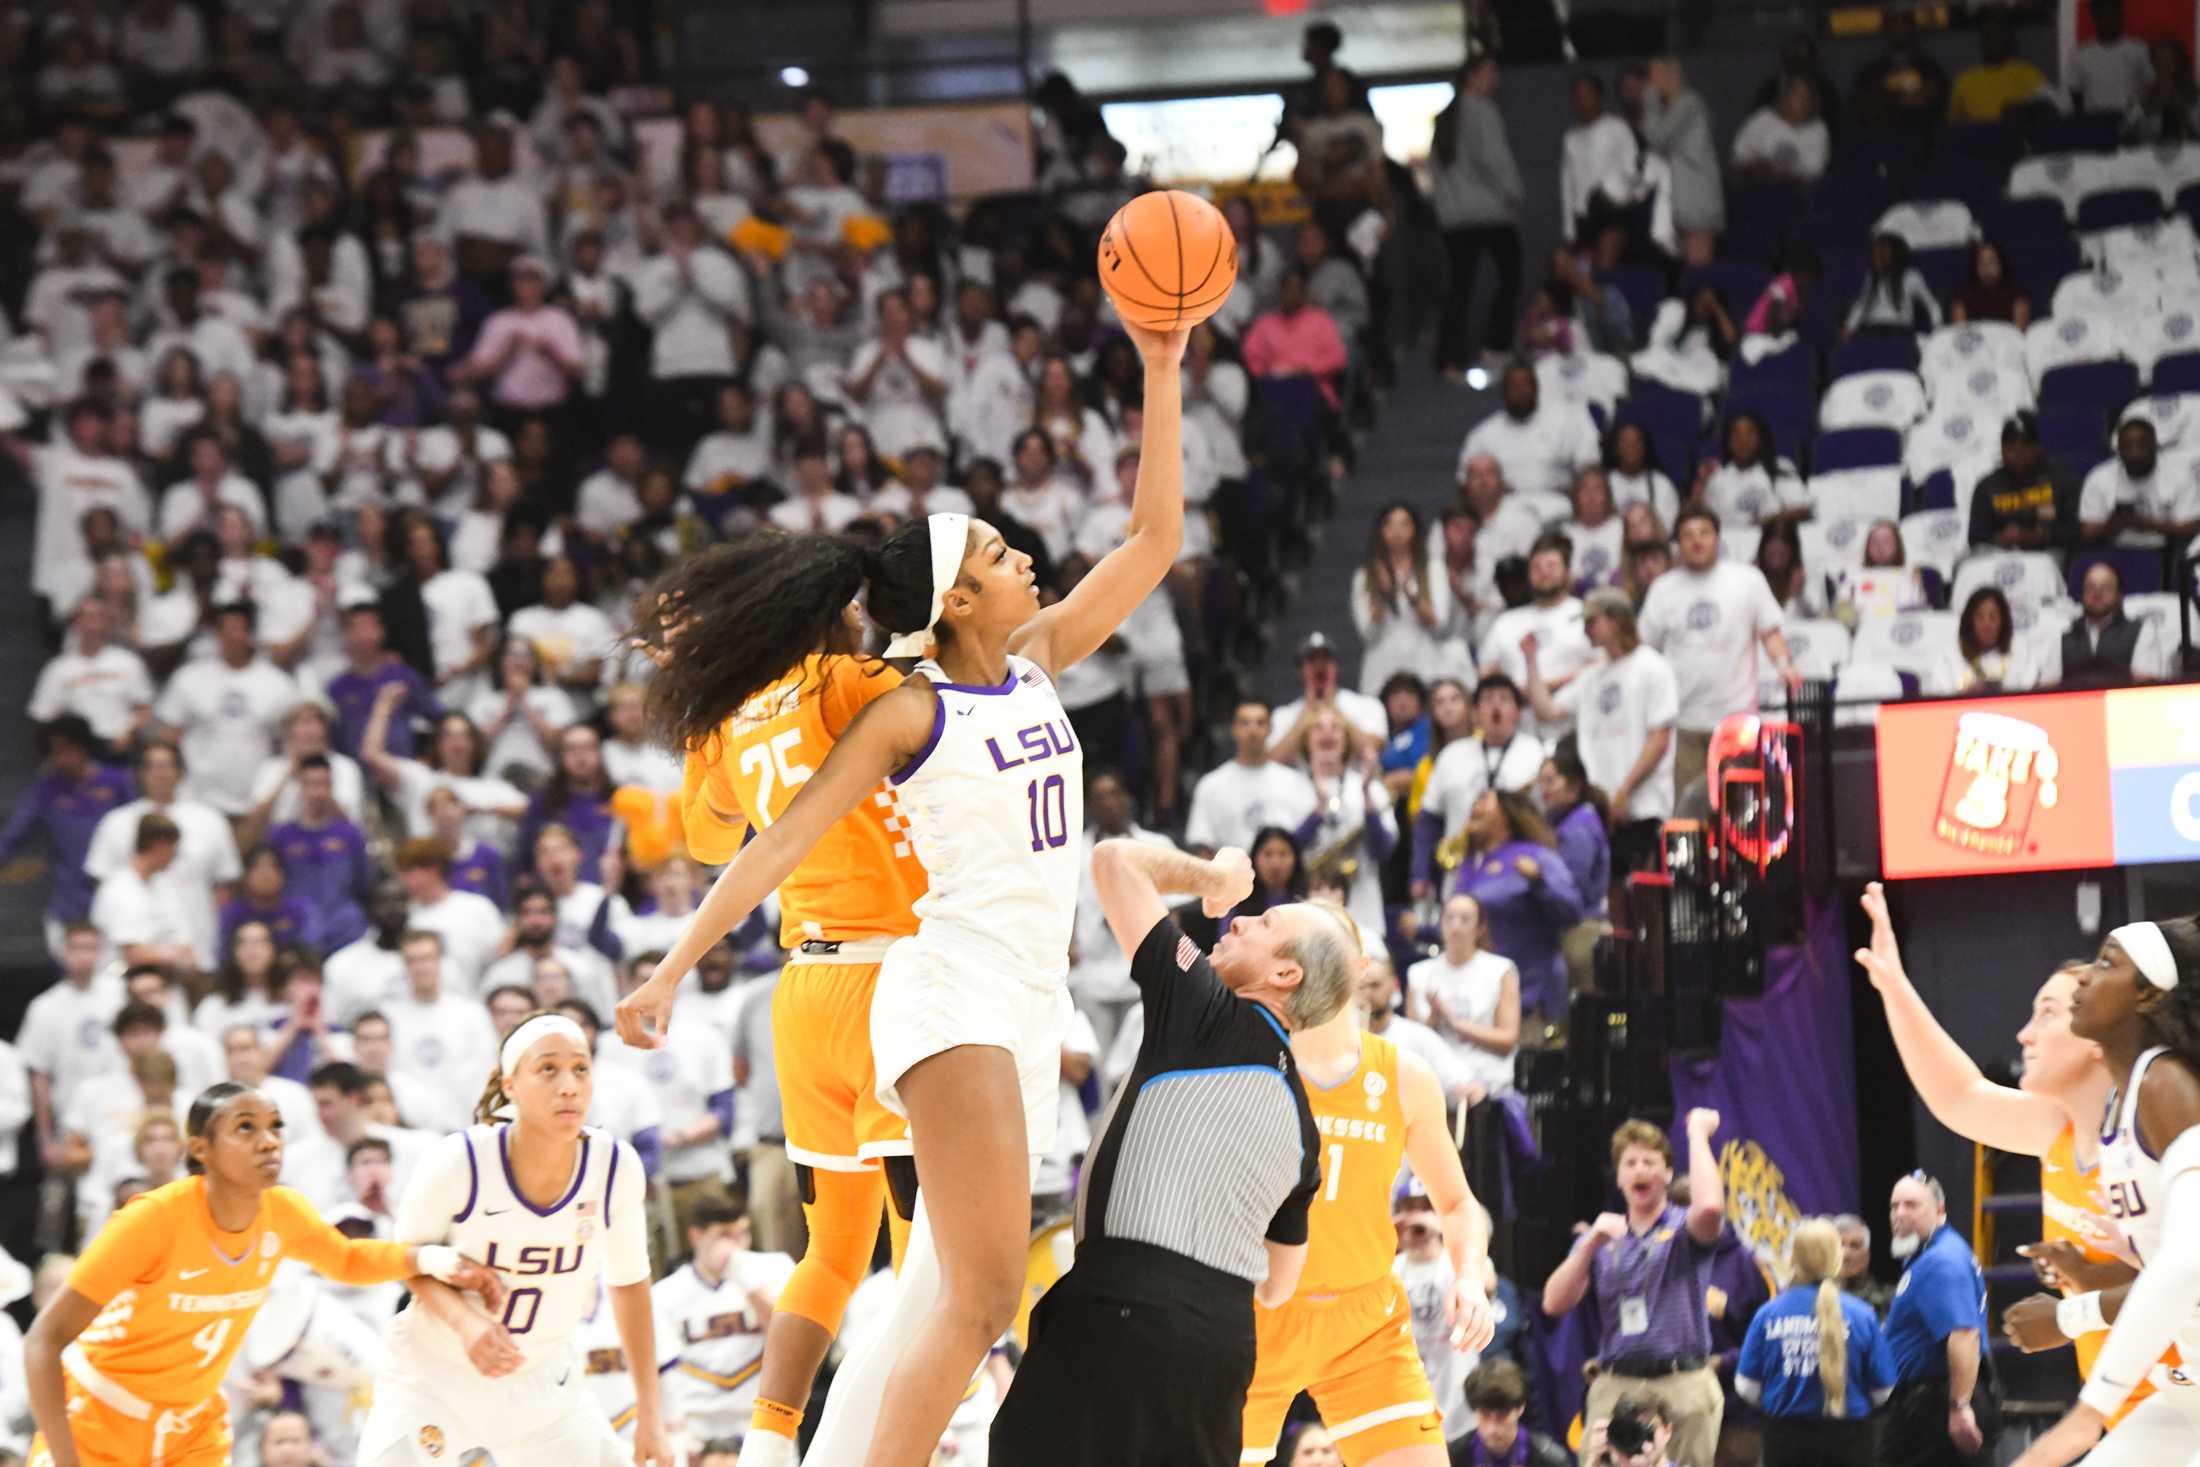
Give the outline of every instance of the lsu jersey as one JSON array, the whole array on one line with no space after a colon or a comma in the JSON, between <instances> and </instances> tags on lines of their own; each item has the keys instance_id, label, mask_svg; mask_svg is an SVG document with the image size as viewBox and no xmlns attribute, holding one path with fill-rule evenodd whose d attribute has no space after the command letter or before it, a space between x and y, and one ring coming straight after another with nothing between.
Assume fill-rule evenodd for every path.
<instances>
[{"instance_id":1,"label":"lsu jersey","mask_svg":"<svg viewBox=\"0 0 2200 1467\"><path fill-rule=\"evenodd\" d=\"M1035 986L1065 983L1080 882L1083 821L1083 751L1053 683L1037 664L1012 654L1004 682L991 686L956 685L934 661L919 664L938 697L930 740L907 766L893 774L916 853L929 877L929 888L914 905L922 924L920 942L969 961L988 963Z\"/></svg>"},{"instance_id":2,"label":"lsu jersey","mask_svg":"<svg viewBox=\"0 0 2200 1467\"><path fill-rule=\"evenodd\" d=\"M1309 1212L1309 1253L1299 1285L1300 1295L1343 1292L1390 1275L1397 1248L1390 1198L1404 1158L1405 1125L1398 1081L1398 1050L1389 1040L1365 1031L1359 1035L1360 1063L1349 1075L1325 1087L1301 1071L1319 1139L1322 1183Z\"/></svg>"},{"instance_id":3,"label":"lsu jersey","mask_svg":"<svg viewBox=\"0 0 2200 1467\"><path fill-rule=\"evenodd\" d=\"M508 1293L500 1319L525 1357L522 1370L570 1365L573 1341L595 1307L599 1276L614 1287L647 1281L649 1274L643 1169L632 1146L590 1126L582 1129L573 1177L559 1200L540 1208L518 1192L511 1165L509 1124L478 1124L444 1139L416 1171L399 1204L395 1232L401 1243L444 1243L500 1272ZM439 1374L473 1369L457 1336L417 1310L406 1310L390 1325L389 1356L414 1371Z\"/></svg>"},{"instance_id":4,"label":"lsu jersey","mask_svg":"<svg viewBox=\"0 0 2200 1467\"><path fill-rule=\"evenodd\" d=\"M2098 1184L2111 1217L2142 1266L2161 1255L2167 1199L2160 1158L2149 1153L2138 1132L2138 1099L2147 1069L2169 1049L2158 1045L2140 1053L2122 1095L2111 1092L2110 1110L2104 1122L2098 1168ZM2200 1360L2200 1314L2195 1314L2179 1329L2175 1349L2183 1360Z\"/></svg>"},{"instance_id":5,"label":"lsu jersey","mask_svg":"<svg viewBox=\"0 0 2200 1467\"><path fill-rule=\"evenodd\" d=\"M2042 1191L2042 1234L2044 1242L2070 1242L2095 1261L2107 1261L2113 1256L2094 1241L2097 1217L2106 1218L2109 1205L2106 1194L2095 1189L2099 1166L2081 1169L2077 1157L2075 1126L2066 1125L2041 1161ZM2084 1335L2073 1343L2081 1380L2091 1377L2094 1363L2109 1335L2103 1330ZM2154 1390L2150 1382L2141 1381L2115 1420L2119 1420ZM2068 1286L2065 1294L2081 1292Z\"/></svg>"},{"instance_id":6,"label":"lsu jersey","mask_svg":"<svg viewBox=\"0 0 2200 1467\"><path fill-rule=\"evenodd\" d=\"M593 1310L582 1322L577 1340L584 1385L622 1441L630 1443L638 1412L637 1395L607 1292L599 1285ZM660 1316L654 1319L658 1344L658 1368L661 1376L677 1367L677 1357ZM674 1413L666 1411L668 1421Z\"/></svg>"},{"instance_id":7,"label":"lsu jersey","mask_svg":"<svg viewBox=\"0 0 2200 1467\"><path fill-rule=\"evenodd\" d=\"M685 839L694 858L707 865L723 864L737 853L743 827L761 830L779 819L851 722L870 702L901 685L901 675L883 664L842 656L813 655L778 682L752 696L701 750L688 755L683 799ZM846 941L907 936L917 928L910 909L926 889L926 873L913 848L893 785L884 784L828 830L779 889L782 947L793 948L805 941ZM737 810L743 825L728 822Z\"/></svg>"},{"instance_id":8,"label":"lsu jersey","mask_svg":"<svg viewBox=\"0 0 2200 1467\"><path fill-rule=\"evenodd\" d=\"M278 1265L288 1256L341 1283L362 1284L403 1279L410 1274L404 1245L347 1238L319 1217L301 1193L279 1185L264 1192L253 1224L238 1234L219 1230L208 1208L205 1179L191 1175L131 1199L94 1237L68 1274L67 1285L101 1309L63 1356L65 1366L90 1396L127 1415L144 1416L146 1407L189 1407L216 1395L258 1312L270 1295Z\"/></svg>"},{"instance_id":9,"label":"lsu jersey","mask_svg":"<svg viewBox=\"0 0 2200 1467\"><path fill-rule=\"evenodd\" d=\"M655 1284L651 1293L658 1326L679 1358L677 1368L667 1377L668 1415L686 1419L692 1435L705 1439L746 1434L763 1362L765 1317L760 1317L749 1296L754 1291L776 1300L795 1271L795 1260L783 1253L735 1253L725 1274L714 1285L702 1278L691 1261Z\"/></svg>"}]
</instances>

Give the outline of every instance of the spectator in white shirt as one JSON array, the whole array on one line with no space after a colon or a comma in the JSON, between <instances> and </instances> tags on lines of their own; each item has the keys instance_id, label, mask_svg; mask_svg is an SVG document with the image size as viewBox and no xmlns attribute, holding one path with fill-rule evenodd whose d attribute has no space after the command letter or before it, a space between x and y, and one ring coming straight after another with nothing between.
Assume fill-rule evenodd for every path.
<instances>
[{"instance_id":1,"label":"spectator in white shirt","mask_svg":"<svg viewBox=\"0 0 2200 1467\"><path fill-rule=\"evenodd\" d=\"M1130 1008L1139 1001L1139 990L1130 978L1129 956L1122 952L1101 910L1090 877L1090 853L1101 840L1123 838L1174 848L1174 844L1166 835L1144 829L1134 821L1132 793L1123 777L1112 770L1099 770L1089 776L1087 802L1089 826L1081 835L1080 884L1069 985L1079 1011L1090 1022L1097 1040L1093 1054L1104 1053Z\"/></svg>"},{"instance_id":2,"label":"spectator in white shirt","mask_svg":"<svg viewBox=\"0 0 2200 1467\"><path fill-rule=\"evenodd\" d=\"M1623 511L1637 503L1645 503L1654 511L1661 526L1672 522L1682 503L1673 481L1658 467L1649 430L1637 421L1622 421L1611 433L1606 467L1615 504Z\"/></svg>"},{"instance_id":3,"label":"spectator in white shirt","mask_svg":"<svg viewBox=\"0 0 2200 1467\"><path fill-rule=\"evenodd\" d=\"M410 1081L404 1110L408 1121L427 1130L459 1130L470 1121L479 1078L495 1067L496 1035L486 1010L477 1002L442 989L443 941L433 930L408 932L402 943L408 991L383 1006L389 1032L389 1079Z\"/></svg>"},{"instance_id":4,"label":"spectator in white shirt","mask_svg":"<svg viewBox=\"0 0 2200 1467\"><path fill-rule=\"evenodd\" d=\"M1481 619L1504 610L1505 603L1494 578L1497 565L1516 557L1524 561L1546 528L1544 513L1512 490L1497 459L1489 453L1476 453L1465 462L1461 497L1480 522L1472 537L1472 582L1477 621L1486 636L1486 623ZM1565 500L1544 501L1544 509L1557 511L1551 518L1563 519Z\"/></svg>"},{"instance_id":5,"label":"spectator in white shirt","mask_svg":"<svg viewBox=\"0 0 2200 1467\"><path fill-rule=\"evenodd\" d=\"M1759 680L1757 649L1761 644L1789 688L1800 688L1803 678L1791 659L1783 631L1783 615L1762 574L1753 567L1721 558L1718 516L1699 504L1681 512L1675 533L1681 561L1651 584L1638 618L1642 639L1670 662L1678 688L1674 774L1677 800L1689 801L1701 791L1712 733L1726 716L1757 709Z\"/></svg>"},{"instance_id":6,"label":"spectator in white shirt","mask_svg":"<svg viewBox=\"0 0 2200 1467\"><path fill-rule=\"evenodd\" d=\"M559 944L559 904L554 894L533 879L522 879L515 891L512 904L513 922L506 943L508 950L483 970L478 986L482 992L509 986L533 987L540 962L554 960L570 980L572 993L593 1005L616 1003L619 996L612 964L594 949Z\"/></svg>"},{"instance_id":7,"label":"spectator in white shirt","mask_svg":"<svg viewBox=\"0 0 2200 1467\"><path fill-rule=\"evenodd\" d=\"M81 527L85 515L97 507L112 511L129 535L149 534L152 529L150 501L130 462L110 452L108 416L97 402L84 398L66 411L66 441L43 449L33 455L38 497L31 566L31 590L52 599L60 585L83 582L90 563Z\"/></svg>"},{"instance_id":8,"label":"spectator in white shirt","mask_svg":"<svg viewBox=\"0 0 2200 1467\"><path fill-rule=\"evenodd\" d=\"M1464 666L1464 650L1443 636L1451 618L1449 585L1430 565L1423 522L1411 505L1398 501L1379 509L1371 526L1366 560L1354 573L1350 586L1351 608L1363 647L1359 688L1364 694L1375 695L1399 671L1427 674Z\"/></svg>"},{"instance_id":9,"label":"spectator in white shirt","mask_svg":"<svg viewBox=\"0 0 2200 1467\"><path fill-rule=\"evenodd\" d=\"M1033 421L1038 367L1045 349L1046 330L1028 315L1011 319L1004 350L981 353L955 388L950 403L950 423L956 442L966 458L989 458L1005 463L1012 459L1017 433Z\"/></svg>"},{"instance_id":10,"label":"spectator in white shirt","mask_svg":"<svg viewBox=\"0 0 2200 1467\"><path fill-rule=\"evenodd\" d=\"M554 767L554 749L562 729L576 719L576 705L565 689L544 682L534 642L516 631L507 635L498 660L499 686L479 693L467 711L490 746L484 766L498 777L524 783L546 779Z\"/></svg>"},{"instance_id":11,"label":"spectator in white shirt","mask_svg":"<svg viewBox=\"0 0 2200 1467\"><path fill-rule=\"evenodd\" d=\"M936 441L920 441L906 449L899 478L883 486L870 502L869 511L872 516L892 516L904 522L934 513L975 513L968 494L942 480L945 467L944 446Z\"/></svg>"},{"instance_id":12,"label":"spectator in white shirt","mask_svg":"<svg viewBox=\"0 0 2200 1467\"><path fill-rule=\"evenodd\" d=\"M214 620L217 656L189 662L173 676L156 706L156 714L171 737L179 743L192 773L192 795L226 814L241 817L253 810L252 785L262 760L274 752L282 720L302 695L295 679L258 653L253 640L258 616L251 603L234 603L216 608Z\"/></svg>"},{"instance_id":13,"label":"spectator in white shirt","mask_svg":"<svg viewBox=\"0 0 2200 1467\"><path fill-rule=\"evenodd\" d=\"M1675 721L1678 716L1678 686L1671 666L1659 652L1641 643L1634 607L1623 592L1607 589L1592 593L1584 603L1584 629L1598 656L1571 681L1555 690L1543 675L1537 638L1523 639L1529 701L1540 712L1573 716L1577 750L1594 787L1607 792L1613 821L1613 860L1621 871L1646 869L1655 861L1658 829L1674 810Z\"/></svg>"},{"instance_id":14,"label":"spectator in white shirt","mask_svg":"<svg viewBox=\"0 0 2200 1467\"><path fill-rule=\"evenodd\" d=\"M1002 508L1018 522L1039 536L1050 558L1059 563L1072 553L1078 527L1088 510L1085 492L1063 467L1054 437L1041 427L1030 427L1015 436L1011 466L1014 475L1001 494Z\"/></svg>"},{"instance_id":15,"label":"spectator in white shirt","mask_svg":"<svg viewBox=\"0 0 2200 1467\"><path fill-rule=\"evenodd\" d=\"M428 640L440 694L447 705L463 704L474 691L492 656L499 619L497 604L484 576L450 566L441 534L429 519L416 515L404 529L404 547L411 575L427 619Z\"/></svg>"},{"instance_id":16,"label":"spectator in white shirt","mask_svg":"<svg viewBox=\"0 0 2200 1467\"><path fill-rule=\"evenodd\" d=\"M1476 687L1474 703L1478 732L1447 744L1432 766L1413 831L1410 891L1417 902L1436 890L1435 855L1439 842L1462 834L1477 800L1489 788L1513 794L1530 788L1549 752L1541 740L1520 730L1522 695L1516 683L1504 673L1489 673Z\"/></svg>"},{"instance_id":17,"label":"spectator in white shirt","mask_svg":"<svg viewBox=\"0 0 2200 1467\"><path fill-rule=\"evenodd\" d=\"M1344 715L1352 738L1354 757L1375 757L1390 736L1388 714L1380 698L1339 686L1339 665L1335 649L1326 634L1315 630L1304 639L1297 650L1301 697L1274 710L1269 735L1269 758L1297 766L1303 762L1305 740L1316 714L1332 704Z\"/></svg>"},{"instance_id":18,"label":"spectator in white shirt","mask_svg":"<svg viewBox=\"0 0 2200 1467\"><path fill-rule=\"evenodd\" d=\"M2067 53L2063 81L2074 108L2086 111L2124 114L2144 98L2154 80L2153 65L2146 43L2124 32L2123 0L2093 0L2090 9L2095 37L2079 43Z\"/></svg>"},{"instance_id":19,"label":"spectator in white shirt","mask_svg":"<svg viewBox=\"0 0 2200 1467\"><path fill-rule=\"evenodd\" d=\"M206 68L208 56L204 23L194 7L179 0L141 0L121 22L117 48L118 56L139 86L136 92L139 106L157 105L178 93L188 80Z\"/></svg>"},{"instance_id":20,"label":"spectator in white shirt","mask_svg":"<svg viewBox=\"0 0 2200 1467\"><path fill-rule=\"evenodd\" d=\"M1467 435L1459 456L1459 474L1464 482L1471 459L1484 453L1496 459L1508 487L1523 494L1564 497L1570 488L1575 472L1602 461L1596 428L1581 405L1561 400L1542 405L1538 380L1532 365L1518 360L1506 368L1502 384L1503 411L1486 418Z\"/></svg>"},{"instance_id":21,"label":"spectator in white shirt","mask_svg":"<svg viewBox=\"0 0 2200 1467\"><path fill-rule=\"evenodd\" d=\"M835 486L826 446L821 437L806 437L795 445L789 497L772 506L768 516L774 526L791 533L838 533L860 516L863 508L852 496L840 493Z\"/></svg>"},{"instance_id":22,"label":"spectator in white shirt","mask_svg":"<svg viewBox=\"0 0 2200 1467\"><path fill-rule=\"evenodd\" d=\"M621 529L642 517L639 486L648 461L641 439L631 431L614 434L608 446L604 466L582 481L577 492L574 522L585 533L606 540L614 538Z\"/></svg>"},{"instance_id":23,"label":"spectator in white shirt","mask_svg":"<svg viewBox=\"0 0 2200 1467\"><path fill-rule=\"evenodd\" d=\"M1747 118L1735 138L1731 157L1736 171L1752 183L1810 186L1824 173L1830 154L1830 135L1821 114L1815 81L1807 74L1790 74L1784 78L1776 105L1761 108Z\"/></svg>"},{"instance_id":24,"label":"spectator in white shirt","mask_svg":"<svg viewBox=\"0 0 2200 1467\"><path fill-rule=\"evenodd\" d=\"M704 242L700 221L685 200L674 200L664 212L665 248L634 275L634 310L651 329L650 371L659 445L667 450L692 443L706 431L717 409L717 393L737 370L733 327L750 322L753 315L747 279L731 255Z\"/></svg>"},{"instance_id":25,"label":"spectator in white shirt","mask_svg":"<svg viewBox=\"0 0 2200 1467\"><path fill-rule=\"evenodd\" d=\"M1574 122L1563 136L1559 184L1562 228L1568 240L1594 246L1607 227L1618 227L1613 216L1640 201L1644 192L1641 145L1625 120L1607 112L1604 82L1594 73L1582 72L1573 79L1570 95Z\"/></svg>"},{"instance_id":26,"label":"spectator in white shirt","mask_svg":"<svg viewBox=\"0 0 2200 1467\"><path fill-rule=\"evenodd\" d=\"M1698 466L1695 495L1722 523L1730 522L1770 526L1807 517L1813 508L1807 487L1789 459L1778 456L1766 421L1754 409L1743 409L1729 417L1724 438L1724 458L1707 456Z\"/></svg>"},{"instance_id":27,"label":"spectator in white shirt","mask_svg":"<svg viewBox=\"0 0 2200 1467\"><path fill-rule=\"evenodd\" d=\"M605 660L617 650L618 632L608 617L585 597L581 569L570 555L554 555L544 562L541 577L542 602L514 613L509 622L509 635L531 642L544 674L579 700L583 710L591 706Z\"/></svg>"},{"instance_id":28,"label":"spectator in white shirt","mask_svg":"<svg viewBox=\"0 0 2200 1467\"><path fill-rule=\"evenodd\" d=\"M1265 702L1249 698L1237 704L1231 721L1234 757L1201 777L1195 786L1185 830L1186 844L1203 855L1222 848L1250 849L1255 835L1264 828L1296 829L1315 809L1313 785L1299 768L1270 757L1271 710Z\"/></svg>"},{"instance_id":29,"label":"spectator in white shirt","mask_svg":"<svg viewBox=\"0 0 2200 1467\"><path fill-rule=\"evenodd\" d=\"M174 544L196 529L215 530L219 508L230 505L245 514L255 534L264 528L263 498L252 482L233 470L225 445L211 432L192 435L187 454L192 476L169 486L161 496L157 524L159 537Z\"/></svg>"},{"instance_id":30,"label":"spectator in white shirt","mask_svg":"<svg viewBox=\"0 0 2200 1467\"><path fill-rule=\"evenodd\" d=\"M123 983L103 968L104 938L90 922L69 923L61 943L60 979L32 997L18 1032L17 1047L30 1072L36 1141L48 1169L60 1167L60 1118L67 1113L79 1088L120 1069L119 1057L108 1039L108 1027L124 1001Z\"/></svg>"},{"instance_id":31,"label":"spectator in white shirt","mask_svg":"<svg viewBox=\"0 0 2200 1467\"><path fill-rule=\"evenodd\" d=\"M191 919L193 947L212 958L217 930L217 903L228 900L231 884L241 877L241 865L230 822L210 805L178 797L187 767L174 743L155 738L141 748L134 772L143 797L109 812L95 829L85 861L86 872L100 882L122 869L133 855L142 817L157 812L179 827L182 844L168 876L185 895Z\"/></svg>"},{"instance_id":32,"label":"spectator in white shirt","mask_svg":"<svg viewBox=\"0 0 2200 1467\"><path fill-rule=\"evenodd\" d=\"M1512 1091L1521 1029L1520 977L1514 962L1488 949L1488 935L1477 899L1462 891L1445 900L1440 919L1441 952L1414 964L1407 972L1408 1016L1426 1024L1447 1041L1470 1076L1469 1104Z\"/></svg>"},{"instance_id":33,"label":"spectator in white shirt","mask_svg":"<svg viewBox=\"0 0 2200 1467\"><path fill-rule=\"evenodd\" d=\"M878 335L860 348L849 365L845 389L862 414L879 454L897 459L910 443L936 435L942 430L941 410L947 399L950 365L939 344L914 332L907 294L897 288L886 292L877 299Z\"/></svg>"},{"instance_id":34,"label":"spectator in white shirt","mask_svg":"<svg viewBox=\"0 0 2200 1467\"><path fill-rule=\"evenodd\" d=\"M760 485L773 478L775 467L771 424L756 411L754 395L747 386L730 382L720 389L716 398L717 428L698 442L686 462L683 485L694 494L702 513L716 525L743 511L739 491L752 484Z\"/></svg>"},{"instance_id":35,"label":"spectator in white shirt","mask_svg":"<svg viewBox=\"0 0 2200 1467\"><path fill-rule=\"evenodd\" d=\"M514 170L513 142L509 129L494 120L477 127L474 136L475 163L471 173L460 178L446 194L438 223L439 232L456 247L460 271L495 296L502 296L502 283L516 260L524 255L547 256L550 252L547 217L535 190Z\"/></svg>"},{"instance_id":36,"label":"spectator in white shirt","mask_svg":"<svg viewBox=\"0 0 2200 1467\"><path fill-rule=\"evenodd\" d=\"M473 991L486 967L505 939L505 920L495 905L477 894L452 888L447 880L451 851L443 841L431 837L410 839L398 847L395 858L399 879L411 904L408 926L437 936L439 955L447 954L467 992Z\"/></svg>"},{"instance_id":37,"label":"spectator in white shirt","mask_svg":"<svg viewBox=\"0 0 2200 1467\"><path fill-rule=\"evenodd\" d=\"M31 720L43 723L68 714L81 717L97 737L117 747L131 742L148 717L154 696L153 684L138 653L109 641L112 614L105 601L89 596L78 605L71 619L71 636L61 652L41 670L26 711Z\"/></svg>"},{"instance_id":38,"label":"spectator in white shirt","mask_svg":"<svg viewBox=\"0 0 2200 1467\"><path fill-rule=\"evenodd\" d=\"M111 957L128 964L155 964L183 973L211 968L212 953L197 946L185 895L168 876L181 839L176 823L155 812L140 817L133 852L121 868L103 879L93 901L90 920L106 940Z\"/></svg>"},{"instance_id":39,"label":"spectator in white shirt","mask_svg":"<svg viewBox=\"0 0 2200 1467\"><path fill-rule=\"evenodd\" d=\"M2126 419L2116 431L2116 455L2093 469L2085 478L2080 501L2081 530L2088 541L2104 539L2119 530L2123 544L2159 545L2162 539L2182 540L2200 529L2200 457L2183 451L2165 460L2159 452L2157 430L2150 418L2135 415Z\"/></svg>"},{"instance_id":40,"label":"spectator in white shirt","mask_svg":"<svg viewBox=\"0 0 2200 1467\"><path fill-rule=\"evenodd\" d=\"M1482 673L1501 672L1519 686L1526 687L1530 673L1523 646L1530 638L1540 643L1546 676L1559 688L1568 684L1590 664L1594 655L1583 625L1583 602L1572 594L1572 547L1563 535L1547 532L1532 548L1527 567L1531 600L1498 615L1491 623L1479 656ZM1549 744L1564 736L1574 725L1570 714L1547 719L1534 705L1521 721L1522 728Z\"/></svg>"}]
</instances>

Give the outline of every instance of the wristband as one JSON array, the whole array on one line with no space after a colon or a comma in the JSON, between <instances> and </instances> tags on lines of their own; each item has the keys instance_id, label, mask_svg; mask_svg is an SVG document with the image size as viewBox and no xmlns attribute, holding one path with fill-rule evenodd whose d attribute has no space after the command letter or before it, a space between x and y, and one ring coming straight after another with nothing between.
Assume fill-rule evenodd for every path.
<instances>
[{"instance_id":1,"label":"wristband","mask_svg":"<svg viewBox=\"0 0 2200 1467\"><path fill-rule=\"evenodd\" d=\"M449 1245L420 1245L416 1251L416 1261L421 1273L444 1283L451 1283L460 1269L467 1261L458 1250Z\"/></svg>"},{"instance_id":2,"label":"wristband","mask_svg":"<svg viewBox=\"0 0 2200 1467\"><path fill-rule=\"evenodd\" d=\"M2057 1324L2065 1337L2074 1341L2086 1335L2104 1331L2110 1327L2104 1316L2099 1291L2090 1291L2062 1299L2057 1304L2055 1314Z\"/></svg>"}]
</instances>

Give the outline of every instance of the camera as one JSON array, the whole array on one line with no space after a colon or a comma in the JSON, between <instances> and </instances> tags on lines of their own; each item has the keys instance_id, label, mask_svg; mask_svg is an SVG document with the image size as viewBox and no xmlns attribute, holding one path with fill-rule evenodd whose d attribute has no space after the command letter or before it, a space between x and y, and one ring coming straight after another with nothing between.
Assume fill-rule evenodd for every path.
<instances>
[{"instance_id":1,"label":"camera","mask_svg":"<svg viewBox=\"0 0 2200 1467\"><path fill-rule=\"evenodd\" d=\"M1611 1458L1624 1461L1636 1457L1651 1445L1656 1435L1657 1419L1653 1411L1638 1404L1622 1402L1606 1425L1605 1440Z\"/></svg>"}]
</instances>

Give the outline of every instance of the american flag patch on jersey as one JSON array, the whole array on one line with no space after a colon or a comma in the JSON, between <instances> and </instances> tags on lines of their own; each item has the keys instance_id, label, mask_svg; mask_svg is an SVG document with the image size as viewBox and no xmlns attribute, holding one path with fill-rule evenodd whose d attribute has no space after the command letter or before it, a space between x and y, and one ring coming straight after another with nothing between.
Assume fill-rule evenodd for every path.
<instances>
[{"instance_id":1,"label":"american flag patch on jersey","mask_svg":"<svg viewBox=\"0 0 2200 1467\"><path fill-rule=\"evenodd\" d=\"M1175 955L1180 970L1188 972L1200 957L1200 950L1189 937L1181 936Z\"/></svg>"},{"instance_id":2,"label":"american flag patch on jersey","mask_svg":"<svg viewBox=\"0 0 2200 1467\"><path fill-rule=\"evenodd\" d=\"M584 1201L578 1205L578 1215L587 1216L592 1214L598 1209L595 1201Z\"/></svg>"}]
</instances>

